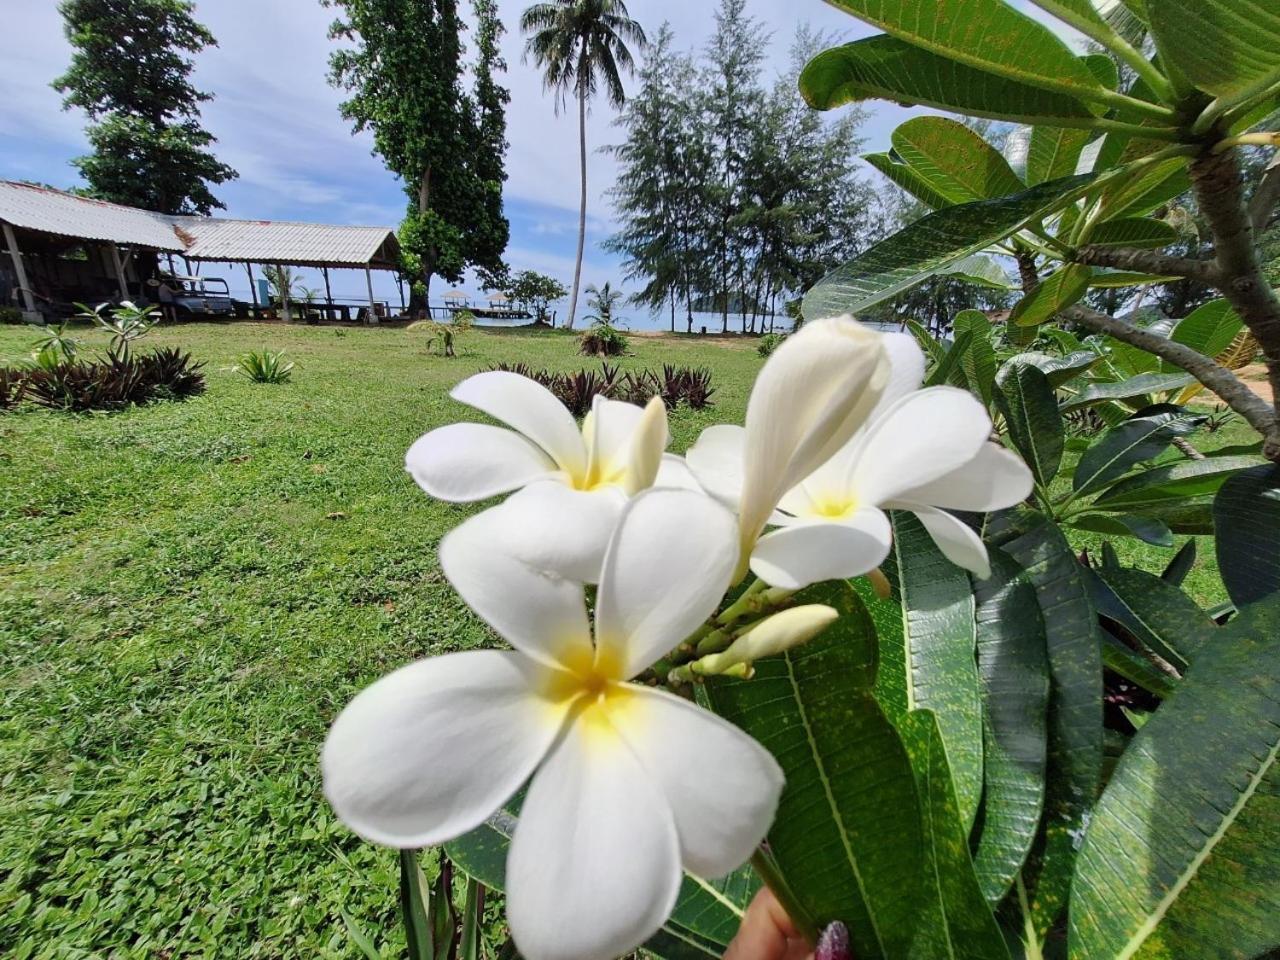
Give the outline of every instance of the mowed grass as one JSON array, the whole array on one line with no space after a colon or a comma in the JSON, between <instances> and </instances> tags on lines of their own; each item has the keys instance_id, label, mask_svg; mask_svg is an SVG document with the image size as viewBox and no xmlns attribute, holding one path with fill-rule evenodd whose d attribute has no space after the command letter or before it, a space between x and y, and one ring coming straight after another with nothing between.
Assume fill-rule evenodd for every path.
<instances>
[{"instance_id":1,"label":"mowed grass","mask_svg":"<svg viewBox=\"0 0 1280 960\"><path fill-rule=\"evenodd\" d=\"M242 324L162 328L147 343L182 346L207 361L208 393L196 399L109 415L71 416L27 409L0 420L0 957L358 957L342 911L397 956L395 854L361 842L335 821L321 795L317 756L331 718L358 689L410 659L489 643L485 629L451 592L436 563L436 545L471 509L429 501L403 472L403 452L423 431L473 415L446 395L457 380L501 360L565 369L596 365L565 334L475 330L461 339L456 360L430 354L419 331ZM673 412L674 449L683 450L710 422L741 422L750 385L761 364L752 344L634 337L624 368L676 363L712 367L715 407ZM231 371L238 354L262 347L285 350L299 365L288 386L254 385ZM1189 587L1204 603L1221 597L1208 541ZM33 336L27 329L0 327L0 359L26 356ZM1126 541L1120 556L1157 572L1172 554ZM85 333L87 349L104 345L96 334Z\"/></svg>"}]
</instances>

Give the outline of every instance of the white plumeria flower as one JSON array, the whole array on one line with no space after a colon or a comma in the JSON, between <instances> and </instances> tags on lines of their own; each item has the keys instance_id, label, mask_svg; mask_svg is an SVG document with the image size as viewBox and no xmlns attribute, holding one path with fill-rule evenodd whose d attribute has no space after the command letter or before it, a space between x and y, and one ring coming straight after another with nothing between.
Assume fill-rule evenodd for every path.
<instances>
[{"instance_id":1,"label":"white plumeria flower","mask_svg":"<svg viewBox=\"0 0 1280 960\"><path fill-rule=\"evenodd\" d=\"M593 641L581 586L540 571L494 548L499 511L485 511L447 535L439 550L443 570L460 594L515 650L456 653L411 664L376 682L353 699L336 720L323 749L324 792L343 821L364 838L401 849L446 842L481 824L533 775L508 854L506 907L515 942L530 960L605 960L631 951L659 929L674 906L684 869L707 878L728 873L749 858L772 821L784 777L769 752L735 727L671 693L627 682L687 637L718 606L736 563L736 532L732 515L703 494L684 490L652 490L629 501L608 547L598 590Z\"/></svg>"},{"instance_id":2,"label":"white plumeria flower","mask_svg":"<svg viewBox=\"0 0 1280 960\"><path fill-rule=\"evenodd\" d=\"M706 429L686 455L686 462L699 483L708 493L737 510L739 516L740 560L737 577L745 573L747 557L781 497L842 447L874 409L891 375L882 335L848 317L812 321L782 343L766 362L753 387L748 404L745 429L724 424Z\"/></svg>"},{"instance_id":3,"label":"white plumeria flower","mask_svg":"<svg viewBox=\"0 0 1280 960\"><path fill-rule=\"evenodd\" d=\"M472 376L455 387L450 396L508 424L512 429L478 423L457 423L433 430L415 442L406 454L406 468L420 486L432 496L451 502L472 502L520 490L502 506L506 527L501 535L507 551L542 568L584 583L597 582L606 546L628 497L654 485L661 471L678 471L684 465L662 454L669 440L665 405L655 396L645 408L597 396L580 430L569 410L545 387L526 377L506 371L489 371ZM662 485L679 486L678 478Z\"/></svg>"},{"instance_id":4,"label":"white plumeria flower","mask_svg":"<svg viewBox=\"0 0 1280 960\"><path fill-rule=\"evenodd\" d=\"M952 562L984 579L990 575L988 552L977 533L945 509L984 512L1014 505L1030 495L1033 477L1021 459L990 440L991 423L985 408L970 392L940 385L908 393L895 400L840 452L785 496L771 521L780 527L759 539L751 559L752 572L772 585L794 590L819 581L857 576L875 569L885 558L891 545L891 528L884 509L913 511L944 555Z\"/></svg>"}]
</instances>

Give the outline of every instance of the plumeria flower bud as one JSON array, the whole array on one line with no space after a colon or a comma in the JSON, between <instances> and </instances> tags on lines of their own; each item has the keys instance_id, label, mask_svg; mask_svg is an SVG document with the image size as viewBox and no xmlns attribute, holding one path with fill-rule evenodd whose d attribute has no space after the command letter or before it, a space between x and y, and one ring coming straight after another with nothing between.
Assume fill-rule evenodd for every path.
<instances>
[{"instance_id":1,"label":"plumeria flower bud","mask_svg":"<svg viewBox=\"0 0 1280 960\"><path fill-rule=\"evenodd\" d=\"M532 960L605 960L631 952L656 932L674 908L685 870L705 878L726 875L751 857L772 821L784 778L771 754L736 727L680 697L631 681L684 639L717 608L736 564L737 527L731 514L703 493L666 489L645 491L628 502L608 543L591 628L581 585L536 569L501 550L501 508L478 514L450 533L439 547L443 570L464 601L515 649L455 653L410 664L373 683L350 702L333 724L322 753L324 792L340 818L361 836L390 847L415 848L442 843L479 826L530 780L507 857L507 916L519 952Z\"/></svg>"},{"instance_id":2,"label":"plumeria flower bud","mask_svg":"<svg viewBox=\"0 0 1280 960\"><path fill-rule=\"evenodd\" d=\"M451 502L473 502L519 490L504 505L504 548L523 560L579 582L597 582L607 543L628 498L656 484L668 463L677 479L663 486L683 486L684 462L663 455L668 442L666 408L660 398L653 398L645 408L597 396L580 430L569 410L545 387L526 377L506 371L488 371L465 379L450 395L508 425L510 429L487 424L459 423L435 429L415 442L406 454L406 469L429 495Z\"/></svg>"},{"instance_id":3,"label":"plumeria flower bud","mask_svg":"<svg viewBox=\"0 0 1280 960\"><path fill-rule=\"evenodd\" d=\"M847 316L811 322L781 344L765 364L751 392L744 428L721 424L704 431L685 459L702 488L738 511L741 555L738 578L746 571L746 558L782 496L842 447L875 407L888 382L891 370L884 344L885 337Z\"/></svg>"},{"instance_id":4,"label":"plumeria flower bud","mask_svg":"<svg viewBox=\"0 0 1280 960\"><path fill-rule=\"evenodd\" d=\"M796 607L773 614L736 640L723 652L706 656L697 661L700 673L721 673L734 664L747 663L783 652L806 642L819 634L838 618L838 612L833 608L819 603Z\"/></svg>"}]
</instances>

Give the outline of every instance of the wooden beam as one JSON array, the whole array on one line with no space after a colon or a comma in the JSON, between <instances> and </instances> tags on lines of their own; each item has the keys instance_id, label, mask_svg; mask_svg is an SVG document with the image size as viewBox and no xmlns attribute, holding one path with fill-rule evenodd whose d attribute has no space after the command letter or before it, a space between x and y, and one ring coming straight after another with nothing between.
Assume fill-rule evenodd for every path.
<instances>
[{"instance_id":1,"label":"wooden beam","mask_svg":"<svg viewBox=\"0 0 1280 960\"><path fill-rule=\"evenodd\" d=\"M327 266L321 268L325 286L326 296L326 301L332 305L333 300L330 284L329 270Z\"/></svg>"},{"instance_id":2,"label":"wooden beam","mask_svg":"<svg viewBox=\"0 0 1280 960\"><path fill-rule=\"evenodd\" d=\"M369 302L369 312L368 323L373 324L377 324L378 320L372 284L372 275L370 267L366 266L365 269Z\"/></svg>"},{"instance_id":3,"label":"wooden beam","mask_svg":"<svg viewBox=\"0 0 1280 960\"><path fill-rule=\"evenodd\" d=\"M35 314L36 310L34 298L30 288L22 258L12 226L6 221L3 225L3 233L14 267L22 298L28 313Z\"/></svg>"},{"instance_id":4,"label":"wooden beam","mask_svg":"<svg viewBox=\"0 0 1280 960\"><path fill-rule=\"evenodd\" d=\"M118 247L114 244L110 244L109 247L114 265L121 296L122 300L127 300L129 296L128 288L123 265L120 256Z\"/></svg>"},{"instance_id":5,"label":"wooden beam","mask_svg":"<svg viewBox=\"0 0 1280 960\"><path fill-rule=\"evenodd\" d=\"M251 295L252 302L255 309L259 307L259 303L256 285L254 279L251 262L246 261L245 265L247 271Z\"/></svg>"}]
</instances>

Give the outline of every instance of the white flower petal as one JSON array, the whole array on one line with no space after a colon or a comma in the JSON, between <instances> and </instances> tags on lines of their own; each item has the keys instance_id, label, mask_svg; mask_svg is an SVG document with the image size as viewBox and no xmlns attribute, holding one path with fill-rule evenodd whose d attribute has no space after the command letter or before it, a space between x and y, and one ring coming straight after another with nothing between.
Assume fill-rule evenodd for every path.
<instances>
[{"instance_id":1,"label":"white flower petal","mask_svg":"<svg viewBox=\"0 0 1280 960\"><path fill-rule=\"evenodd\" d=\"M388 846L414 848L443 842L476 827L513 794L541 761L563 726L569 707L541 698L536 691L542 669L520 653L478 651L442 656L410 664L378 680L355 697L336 718L322 750L324 792L340 818L362 837Z\"/></svg>"},{"instance_id":2,"label":"white flower petal","mask_svg":"<svg viewBox=\"0 0 1280 960\"><path fill-rule=\"evenodd\" d=\"M692 490L698 492L704 492L686 461L683 457L673 454L663 454L657 473L652 486L663 488L672 488Z\"/></svg>"},{"instance_id":3,"label":"white flower petal","mask_svg":"<svg viewBox=\"0 0 1280 960\"><path fill-rule=\"evenodd\" d=\"M850 486L860 506L877 506L893 499L906 490L916 488L948 473L973 459L990 435L991 425L986 409L972 394L958 388L939 386L909 394L898 401L869 427L853 458Z\"/></svg>"},{"instance_id":4,"label":"white flower petal","mask_svg":"<svg viewBox=\"0 0 1280 960\"><path fill-rule=\"evenodd\" d=\"M485 424L457 423L433 430L414 442L406 454L406 468L420 487L433 497L452 502L473 502L508 492L556 472L558 467L538 446L511 430Z\"/></svg>"},{"instance_id":5,"label":"white flower petal","mask_svg":"<svg viewBox=\"0 0 1280 960\"><path fill-rule=\"evenodd\" d=\"M881 335L849 318L834 318L806 324L801 331L786 339L770 357L755 382L748 405L740 520L746 546L759 534L780 498L839 450L850 438L877 403L890 374Z\"/></svg>"},{"instance_id":6,"label":"white flower petal","mask_svg":"<svg viewBox=\"0 0 1280 960\"><path fill-rule=\"evenodd\" d=\"M752 572L772 586L788 589L798 589L822 581L848 578L866 573L879 566L887 555L891 541L891 529L885 515L880 510L865 508L857 511L848 519L826 522L805 522L781 528L767 534L756 543L750 562Z\"/></svg>"},{"instance_id":7,"label":"white flower petal","mask_svg":"<svg viewBox=\"0 0 1280 960\"><path fill-rule=\"evenodd\" d=\"M472 517L446 535L439 546L439 558L444 573L465 602L499 634L519 650L547 665L557 666L565 662L580 663L593 652L581 585L538 569L510 554L504 545L509 536L516 545L527 541L523 531L508 527L508 516L501 506Z\"/></svg>"},{"instance_id":8,"label":"white flower petal","mask_svg":"<svg viewBox=\"0 0 1280 960\"><path fill-rule=\"evenodd\" d=\"M528 960L605 960L631 952L658 930L673 909L682 879L677 834L667 801L649 774L606 719L591 717L595 709L574 721L535 776L518 819L507 860L507 916L516 945Z\"/></svg>"},{"instance_id":9,"label":"white flower petal","mask_svg":"<svg viewBox=\"0 0 1280 960\"><path fill-rule=\"evenodd\" d=\"M737 559L736 525L731 514L711 498L692 491L657 488L641 494L629 502L606 554L597 600L595 634L598 653L619 659L622 679L631 677L678 644L715 610L729 584Z\"/></svg>"},{"instance_id":10,"label":"white flower petal","mask_svg":"<svg viewBox=\"0 0 1280 960\"><path fill-rule=\"evenodd\" d=\"M954 564L973 573L980 579L987 579L990 575L990 563L986 548L978 534L960 520L949 513L921 504L895 500L894 507L914 512L944 556Z\"/></svg>"},{"instance_id":11,"label":"white flower petal","mask_svg":"<svg viewBox=\"0 0 1280 960\"><path fill-rule=\"evenodd\" d=\"M576 475L585 471L587 455L581 433L571 414L549 390L529 378L507 371L489 371L474 375L459 383L451 393L452 398L469 405L507 424L537 444L566 471Z\"/></svg>"},{"instance_id":12,"label":"white flower petal","mask_svg":"<svg viewBox=\"0 0 1280 960\"><path fill-rule=\"evenodd\" d=\"M658 397L653 397L644 409L642 418L630 437L624 486L627 492L632 495L653 485L660 471L665 449L669 442L666 404Z\"/></svg>"},{"instance_id":13,"label":"white flower petal","mask_svg":"<svg viewBox=\"0 0 1280 960\"><path fill-rule=\"evenodd\" d=\"M1002 509L1021 502L1031 495L1034 480L1029 469L1017 455L996 443L986 442L969 462L937 479L902 493L900 499L951 509L980 512Z\"/></svg>"},{"instance_id":14,"label":"white flower petal","mask_svg":"<svg viewBox=\"0 0 1280 960\"><path fill-rule=\"evenodd\" d=\"M553 480L533 483L515 494L498 508L502 522L501 549L533 567L579 583L598 583L606 550L627 501L626 495L618 487L605 487L590 491L574 490L562 483Z\"/></svg>"},{"instance_id":15,"label":"white flower petal","mask_svg":"<svg viewBox=\"0 0 1280 960\"><path fill-rule=\"evenodd\" d=\"M742 426L722 424L706 428L685 455L685 460L700 486L708 493L732 509L737 509L742 490L746 433Z\"/></svg>"},{"instance_id":16,"label":"white flower petal","mask_svg":"<svg viewBox=\"0 0 1280 960\"><path fill-rule=\"evenodd\" d=\"M683 866L694 874L709 878L722 876L742 865L760 844L773 819L785 777L771 754L737 727L681 698L664 691L633 686L634 696L610 714L611 720L636 753L648 773L660 785L670 805L679 836Z\"/></svg>"},{"instance_id":17,"label":"white flower petal","mask_svg":"<svg viewBox=\"0 0 1280 960\"><path fill-rule=\"evenodd\" d=\"M920 389L926 369L926 359L914 336L906 333L893 332L884 334L882 342L889 360L890 374L878 404L868 420L875 420L881 412L907 394Z\"/></svg>"}]
</instances>

